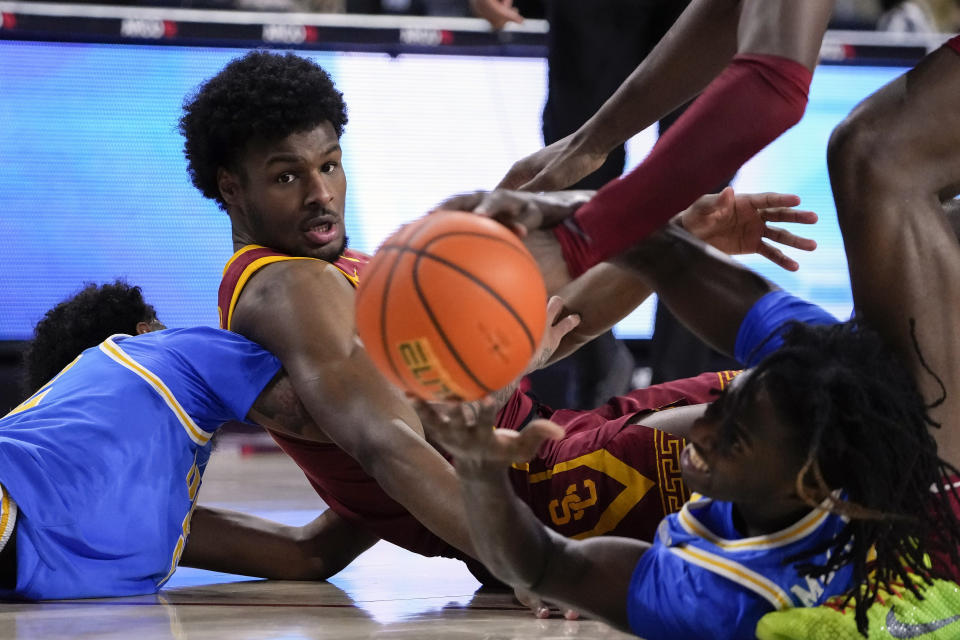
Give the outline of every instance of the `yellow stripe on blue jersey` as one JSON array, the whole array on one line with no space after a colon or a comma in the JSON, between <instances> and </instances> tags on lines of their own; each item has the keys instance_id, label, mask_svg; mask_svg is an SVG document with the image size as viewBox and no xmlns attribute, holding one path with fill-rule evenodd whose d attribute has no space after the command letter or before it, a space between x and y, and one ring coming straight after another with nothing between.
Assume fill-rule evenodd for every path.
<instances>
[{"instance_id":1,"label":"yellow stripe on blue jersey","mask_svg":"<svg viewBox=\"0 0 960 640\"><path fill-rule=\"evenodd\" d=\"M25 411L38 405L43 399L49 390L52 384L77 363L81 356L79 354L74 360L67 365L53 378L45 384L32 395L8 413L5 417L7 417Z\"/></svg>"},{"instance_id":2,"label":"yellow stripe on blue jersey","mask_svg":"<svg viewBox=\"0 0 960 640\"><path fill-rule=\"evenodd\" d=\"M731 540L723 538L715 534L707 527L702 524L691 511L690 506L697 507L702 506L706 502L692 498L678 513L678 521L682 527L692 534L704 539L717 546L727 551L772 549L790 544L802 538L821 525L830 514L825 508L826 502L818 509L814 509L806 516L794 524L774 534Z\"/></svg>"},{"instance_id":3,"label":"yellow stripe on blue jersey","mask_svg":"<svg viewBox=\"0 0 960 640\"><path fill-rule=\"evenodd\" d=\"M15 527L17 515L17 505L3 485L0 485L0 515L0 551L4 548L9 541Z\"/></svg>"},{"instance_id":4,"label":"yellow stripe on blue jersey","mask_svg":"<svg viewBox=\"0 0 960 640\"><path fill-rule=\"evenodd\" d=\"M775 609L780 610L793 605L789 596L773 582L758 573L754 572L738 563L695 547L672 547L668 550L689 562L695 564L741 585L766 599Z\"/></svg>"},{"instance_id":5,"label":"yellow stripe on blue jersey","mask_svg":"<svg viewBox=\"0 0 960 640\"><path fill-rule=\"evenodd\" d=\"M203 446L209 441L213 434L200 428L191 417L183 408L174 395L162 380L123 351L114 341L113 336L103 342L99 347L104 353L112 359L136 374L148 383L164 401L174 414L190 438L197 444Z\"/></svg>"},{"instance_id":6,"label":"yellow stripe on blue jersey","mask_svg":"<svg viewBox=\"0 0 960 640\"><path fill-rule=\"evenodd\" d=\"M662 521L652 546L640 558L629 587L627 610L631 630L638 636L672 640L707 637L717 640L737 640L753 636L758 621L767 613L797 606L815 606L834 596L846 593L852 585L852 568L848 564L824 576L801 575L796 561L786 562L787 558L802 558L816 565L823 565L831 554L830 545L848 524L839 516L815 510L786 529L764 536L739 538L734 504L694 496L681 512L667 517Z\"/></svg>"}]
</instances>

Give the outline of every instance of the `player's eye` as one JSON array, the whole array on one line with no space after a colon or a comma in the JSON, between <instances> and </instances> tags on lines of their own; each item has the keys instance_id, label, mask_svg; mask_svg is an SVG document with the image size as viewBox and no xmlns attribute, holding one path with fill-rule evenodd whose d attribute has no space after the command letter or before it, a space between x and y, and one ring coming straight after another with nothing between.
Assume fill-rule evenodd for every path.
<instances>
[{"instance_id":1,"label":"player's eye","mask_svg":"<svg viewBox=\"0 0 960 640\"><path fill-rule=\"evenodd\" d=\"M322 165L321 170L324 173L331 173L336 170L340 163L330 161Z\"/></svg>"},{"instance_id":2,"label":"player's eye","mask_svg":"<svg viewBox=\"0 0 960 640\"><path fill-rule=\"evenodd\" d=\"M288 172L284 172L277 177L276 181L277 183L286 184L293 182L296 178L295 174Z\"/></svg>"}]
</instances>

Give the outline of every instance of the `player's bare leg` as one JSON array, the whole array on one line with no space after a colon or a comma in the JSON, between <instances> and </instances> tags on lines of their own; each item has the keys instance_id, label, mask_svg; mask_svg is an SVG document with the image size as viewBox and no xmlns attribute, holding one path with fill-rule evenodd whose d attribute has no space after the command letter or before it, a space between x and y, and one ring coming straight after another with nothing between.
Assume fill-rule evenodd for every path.
<instances>
[{"instance_id":1,"label":"player's bare leg","mask_svg":"<svg viewBox=\"0 0 960 640\"><path fill-rule=\"evenodd\" d=\"M891 82L861 103L833 134L829 148L830 175L849 264L855 307L865 320L882 333L909 365L928 404L943 397L943 402L930 413L943 427L934 431L941 457L960 467L960 302L960 246L946 219L942 203L960 190L960 110L956 109L960 89L960 54L946 46L926 57L916 68ZM914 346L911 325L914 321L918 348Z\"/></svg>"}]
</instances>

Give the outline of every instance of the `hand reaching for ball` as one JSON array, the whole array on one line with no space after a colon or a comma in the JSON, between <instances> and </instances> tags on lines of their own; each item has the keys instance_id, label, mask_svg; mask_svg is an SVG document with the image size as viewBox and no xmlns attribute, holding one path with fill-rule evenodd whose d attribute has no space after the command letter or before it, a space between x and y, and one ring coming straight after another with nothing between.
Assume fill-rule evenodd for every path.
<instances>
[{"instance_id":1,"label":"hand reaching for ball","mask_svg":"<svg viewBox=\"0 0 960 640\"><path fill-rule=\"evenodd\" d=\"M428 438L437 442L455 459L455 466L474 464L500 466L508 466L515 462L525 462L531 460L543 440L563 438L564 432L561 426L547 420L533 420L520 431L494 428L499 403L490 398L485 398L479 402L461 403L452 398L450 402L428 402L416 399L414 406L421 419Z\"/></svg>"}]
</instances>

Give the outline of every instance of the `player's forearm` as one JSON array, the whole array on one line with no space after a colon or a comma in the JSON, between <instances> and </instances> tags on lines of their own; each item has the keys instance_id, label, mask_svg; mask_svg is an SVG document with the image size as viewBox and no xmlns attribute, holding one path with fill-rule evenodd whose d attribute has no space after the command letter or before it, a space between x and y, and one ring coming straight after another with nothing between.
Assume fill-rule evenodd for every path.
<instances>
[{"instance_id":1,"label":"player's forearm","mask_svg":"<svg viewBox=\"0 0 960 640\"><path fill-rule=\"evenodd\" d=\"M553 363L571 354L585 344L608 330L634 310L648 298L652 292L648 285L631 270L609 262L605 262L595 266L568 284L556 294L564 300L564 310L579 315L580 321L576 328L564 337L547 363Z\"/></svg>"},{"instance_id":2,"label":"player's forearm","mask_svg":"<svg viewBox=\"0 0 960 640\"><path fill-rule=\"evenodd\" d=\"M477 558L499 579L512 586L529 588L537 586L546 571L553 546L550 533L514 494L505 469L497 464L458 460L458 473L464 502L468 505L467 516Z\"/></svg>"},{"instance_id":3,"label":"player's forearm","mask_svg":"<svg viewBox=\"0 0 960 640\"><path fill-rule=\"evenodd\" d=\"M725 67L737 50L737 30L740 2L735 0L694 0L673 26L646 58L602 107L577 133L577 137L589 141L587 146L608 152L693 98Z\"/></svg>"},{"instance_id":4,"label":"player's forearm","mask_svg":"<svg viewBox=\"0 0 960 640\"><path fill-rule=\"evenodd\" d=\"M716 349L728 354L733 354L738 331L746 314L759 298L775 289L774 285L754 272L674 225L668 225L636 247L620 255L615 261L623 267L633 269L685 325Z\"/></svg>"},{"instance_id":5,"label":"player's forearm","mask_svg":"<svg viewBox=\"0 0 960 640\"><path fill-rule=\"evenodd\" d=\"M467 526L466 514L460 494L457 478L452 466L428 443L404 424L395 421L394 425L383 425L384 429L396 432L394 436L406 432L405 436L391 438L391 444L366 450L357 457L364 470L374 478L385 492L404 507L422 524L447 543L469 555L476 557Z\"/></svg>"},{"instance_id":6,"label":"player's forearm","mask_svg":"<svg viewBox=\"0 0 960 640\"><path fill-rule=\"evenodd\" d=\"M375 536L348 526L331 511L327 511L310 523L301 527L289 526L247 514L211 507L197 506L191 520L191 529L180 565L208 570L273 579L300 580L323 580L335 574L376 541Z\"/></svg>"}]
</instances>

